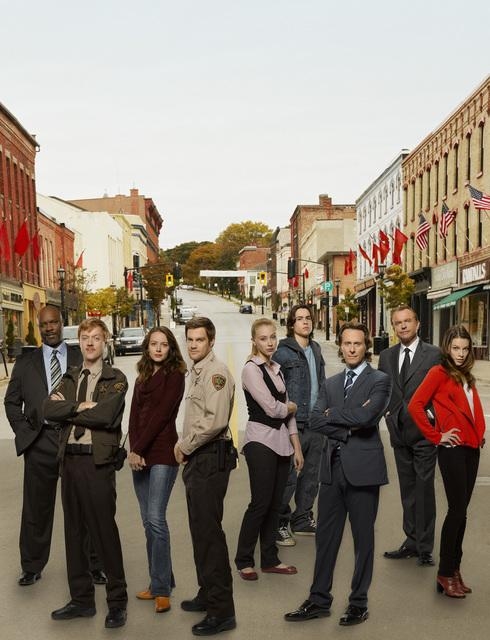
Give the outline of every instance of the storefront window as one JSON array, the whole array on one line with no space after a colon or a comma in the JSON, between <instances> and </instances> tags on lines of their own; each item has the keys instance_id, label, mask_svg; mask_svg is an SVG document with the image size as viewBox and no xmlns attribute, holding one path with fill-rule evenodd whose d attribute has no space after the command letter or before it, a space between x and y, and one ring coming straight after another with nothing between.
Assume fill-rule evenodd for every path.
<instances>
[{"instance_id":1,"label":"storefront window","mask_svg":"<svg viewBox=\"0 0 490 640\"><path fill-rule=\"evenodd\" d=\"M472 338L475 347L484 347L488 346L488 338L487 327L488 319L487 315L488 293L480 293L474 295L468 296L462 299L460 305L460 321L468 330Z\"/></svg>"}]
</instances>

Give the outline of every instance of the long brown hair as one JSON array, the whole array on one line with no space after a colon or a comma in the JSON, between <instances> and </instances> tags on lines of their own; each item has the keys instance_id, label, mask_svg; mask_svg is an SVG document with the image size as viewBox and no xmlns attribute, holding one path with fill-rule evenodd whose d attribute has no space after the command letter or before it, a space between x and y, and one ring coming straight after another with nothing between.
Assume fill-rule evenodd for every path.
<instances>
[{"instance_id":1,"label":"long brown hair","mask_svg":"<svg viewBox=\"0 0 490 640\"><path fill-rule=\"evenodd\" d=\"M184 373L188 370L175 337L171 330L164 326L158 326L151 329L146 335L143 341L142 347L143 351L142 355L136 366L138 373L137 382L145 382L152 377L154 369L154 362L151 358L149 352L149 345L152 335L159 332L166 336L169 346L169 352L167 357L163 362L161 366L167 374L176 370Z\"/></svg>"},{"instance_id":2,"label":"long brown hair","mask_svg":"<svg viewBox=\"0 0 490 640\"><path fill-rule=\"evenodd\" d=\"M475 360L472 340L470 335L466 328L462 325L455 325L447 329L443 337L441 345L441 363L448 375L452 377L457 382L462 385L466 382L471 388L475 383L475 378L471 372L474 365ZM458 338L468 340L469 344L469 351L465 360L462 366L457 367L450 355L450 349L452 341Z\"/></svg>"}]
</instances>

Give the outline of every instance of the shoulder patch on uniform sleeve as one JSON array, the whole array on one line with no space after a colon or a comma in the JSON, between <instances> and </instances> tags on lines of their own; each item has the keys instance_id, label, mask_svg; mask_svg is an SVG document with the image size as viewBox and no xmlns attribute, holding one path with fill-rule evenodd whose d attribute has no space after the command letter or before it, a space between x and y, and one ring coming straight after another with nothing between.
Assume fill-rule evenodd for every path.
<instances>
[{"instance_id":1,"label":"shoulder patch on uniform sleeve","mask_svg":"<svg viewBox=\"0 0 490 640\"><path fill-rule=\"evenodd\" d=\"M220 374L216 374L212 376L212 383L215 389L219 390L223 389L226 383L226 377Z\"/></svg>"},{"instance_id":2,"label":"shoulder patch on uniform sleeve","mask_svg":"<svg viewBox=\"0 0 490 640\"><path fill-rule=\"evenodd\" d=\"M121 393L124 391L125 387L125 383L123 382L117 382L115 383L114 384L114 390L119 393Z\"/></svg>"}]
</instances>

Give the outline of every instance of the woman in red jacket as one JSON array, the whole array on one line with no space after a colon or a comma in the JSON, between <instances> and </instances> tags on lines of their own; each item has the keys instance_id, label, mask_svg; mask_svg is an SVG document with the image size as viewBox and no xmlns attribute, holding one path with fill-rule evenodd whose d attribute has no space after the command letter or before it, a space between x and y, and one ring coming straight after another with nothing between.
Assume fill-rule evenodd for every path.
<instances>
[{"instance_id":1,"label":"woman in red jacket","mask_svg":"<svg viewBox=\"0 0 490 640\"><path fill-rule=\"evenodd\" d=\"M174 446L178 439L175 422L184 391L186 366L173 333L165 327L155 327L150 330L143 342L143 355L137 364L138 374L133 395L129 423L130 452L127 459L133 472L133 482L139 505L146 536L146 544L150 577L149 589L137 593L137 598L155 601L155 611L159 613L170 610L170 594L175 585L170 554L170 537L166 517L166 509L177 474L178 464L174 455Z\"/></svg>"},{"instance_id":2,"label":"woman in red jacket","mask_svg":"<svg viewBox=\"0 0 490 640\"><path fill-rule=\"evenodd\" d=\"M480 454L479 448L484 444L485 423L482 406L471 370L474 364L474 357L471 337L464 326L452 326L445 332L441 348L443 363L432 368L412 398L408 408L413 419L426 438L438 446L438 460L448 503L448 509L441 532L440 559L437 581L437 590L450 597L463 598L472 591L463 581L460 571L460 564L462 556L462 545L466 524L466 514L476 479ZM435 415L435 428L429 421L425 409L432 403Z\"/></svg>"}]
</instances>

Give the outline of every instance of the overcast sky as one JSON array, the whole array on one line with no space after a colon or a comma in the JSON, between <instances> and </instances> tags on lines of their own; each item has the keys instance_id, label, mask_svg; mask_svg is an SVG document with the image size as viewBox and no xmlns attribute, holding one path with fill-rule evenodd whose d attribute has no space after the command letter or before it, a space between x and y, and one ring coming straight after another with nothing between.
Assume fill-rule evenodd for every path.
<instances>
[{"instance_id":1,"label":"overcast sky","mask_svg":"<svg viewBox=\"0 0 490 640\"><path fill-rule=\"evenodd\" d=\"M273 227L287 225L296 204L317 203L319 193L328 193L335 203L352 203L403 148L413 148L474 90L490 71L487 30L490 17L489 0L412 0L406 3L395 0L171 0L26 1L22 3L0 0L0 99L42 146L36 162L37 191L67 199L128 193L131 186L152 197L165 222L159 242L164 249L186 241L213 240L229 223L247 220L262 221Z\"/></svg>"}]
</instances>

